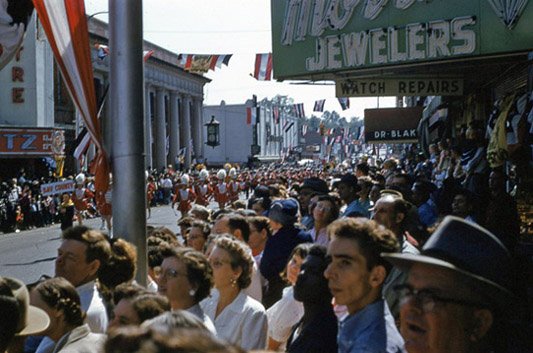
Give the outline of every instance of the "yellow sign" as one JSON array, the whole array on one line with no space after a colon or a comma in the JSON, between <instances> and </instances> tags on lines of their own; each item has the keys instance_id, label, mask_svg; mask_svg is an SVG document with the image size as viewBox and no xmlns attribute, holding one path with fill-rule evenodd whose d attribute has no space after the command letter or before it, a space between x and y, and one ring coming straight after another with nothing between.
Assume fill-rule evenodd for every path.
<instances>
[{"instance_id":1,"label":"yellow sign","mask_svg":"<svg viewBox=\"0 0 533 353\"><path fill-rule=\"evenodd\" d=\"M464 81L460 78L395 78L377 79L354 79L340 80L336 82L336 93L337 97L356 97L379 96L458 96L463 95Z\"/></svg>"}]
</instances>

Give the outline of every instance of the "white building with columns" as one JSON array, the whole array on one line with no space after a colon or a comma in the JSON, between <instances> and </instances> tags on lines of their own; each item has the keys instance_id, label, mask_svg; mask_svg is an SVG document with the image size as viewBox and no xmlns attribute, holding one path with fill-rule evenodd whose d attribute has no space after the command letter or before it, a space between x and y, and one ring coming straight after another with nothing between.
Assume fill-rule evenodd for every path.
<instances>
[{"instance_id":1,"label":"white building with columns","mask_svg":"<svg viewBox=\"0 0 533 353\"><path fill-rule=\"evenodd\" d=\"M203 91L204 87L210 80L200 75L187 72L178 66L178 55L163 48L145 41L144 50L154 50L153 55L146 61L144 69L145 91L145 137L143 142L145 147L145 166L160 170L170 165L176 166L180 153L184 158L185 168L189 167L194 158L201 161L204 157L204 127L202 121ZM95 76L96 86L102 88L98 91L103 95L104 87L108 84L109 58L99 59L97 55L97 50L93 47L93 65L95 69ZM107 24L92 17L89 22L89 30L91 37L91 44L107 44L107 39L109 35ZM103 120L104 138L106 146L112 156L111 144L112 132L110 128L111 122L108 112L104 112Z\"/></svg>"}]
</instances>

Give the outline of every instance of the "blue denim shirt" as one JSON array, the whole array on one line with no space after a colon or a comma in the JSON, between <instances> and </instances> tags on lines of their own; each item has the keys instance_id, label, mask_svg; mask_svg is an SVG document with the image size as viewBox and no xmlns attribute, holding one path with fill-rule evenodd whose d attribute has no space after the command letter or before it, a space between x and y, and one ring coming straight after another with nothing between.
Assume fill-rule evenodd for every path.
<instances>
[{"instance_id":1,"label":"blue denim shirt","mask_svg":"<svg viewBox=\"0 0 533 353\"><path fill-rule=\"evenodd\" d=\"M355 213L362 215L362 217L370 218L370 210L369 212L370 205L370 201L368 200L364 201L366 202L361 202L360 199L357 199L348 204L343 214L342 213L342 217L348 217Z\"/></svg>"},{"instance_id":2,"label":"blue denim shirt","mask_svg":"<svg viewBox=\"0 0 533 353\"><path fill-rule=\"evenodd\" d=\"M364 308L360 311L352 315L347 316L343 321L339 323L338 343L339 353L405 353L404 341L397 329L394 320L386 303L382 298Z\"/></svg>"}]
</instances>

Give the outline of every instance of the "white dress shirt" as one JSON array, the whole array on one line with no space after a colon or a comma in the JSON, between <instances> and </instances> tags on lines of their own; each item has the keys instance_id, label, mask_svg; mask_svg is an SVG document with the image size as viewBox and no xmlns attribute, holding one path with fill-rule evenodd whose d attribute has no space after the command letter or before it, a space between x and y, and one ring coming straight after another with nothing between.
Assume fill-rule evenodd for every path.
<instances>
[{"instance_id":1,"label":"white dress shirt","mask_svg":"<svg viewBox=\"0 0 533 353\"><path fill-rule=\"evenodd\" d=\"M214 290L212 296L207 298L200 303L203 310L211 319L214 323L217 332L217 336L241 347L245 350L258 350L265 349L266 345L268 324L265 310L262 304L246 295L244 291L241 291L232 303L225 308L216 318L215 316L219 298L219 292Z\"/></svg>"},{"instance_id":2,"label":"white dress shirt","mask_svg":"<svg viewBox=\"0 0 533 353\"><path fill-rule=\"evenodd\" d=\"M108 321L106 309L102 299L95 285L95 281L91 281L76 288L77 291L80 297L81 305L82 310L86 312L86 317L85 322L89 325L91 332L98 333L105 333L108 325Z\"/></svg>"},{"instance_id":3,"label":"white dress shirt","mask_svg":"<svg viewBox=\"0 0 533 353\"><path fill-rule=\"evenodd\" d=\"M216 329L213 322L210 317L207 316L202 309L199 304L197 304L185 310L187 311L201 319L203 323L209 331L215 335L217 334Z\"/></svg>"}]
</instances>

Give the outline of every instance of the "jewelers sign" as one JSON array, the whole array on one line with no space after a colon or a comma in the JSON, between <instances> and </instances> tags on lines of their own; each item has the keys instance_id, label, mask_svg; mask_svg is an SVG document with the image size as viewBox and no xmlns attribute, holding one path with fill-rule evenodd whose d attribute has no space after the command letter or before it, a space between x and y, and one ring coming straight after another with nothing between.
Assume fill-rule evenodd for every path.
<instances>
[{"instance_id":1,"label":"jewelers sign","mask_svg":"<svg viewBox=\"0 0 533 353\"><path fill-rule=\"evenodd\" d=\"M418 141L417 127L422 117L423 107L411 107L409 108L395 108L373 109L365 109L364 123L365 133L365 143L413 143Z\"/></svg>"},{"instance_id":2,"label":"jewelers sign","mask_svg":"<svg viewBox=\"0 0 533 353\"><path fill-rule=\"evenodd\" d=\"M490 55L517 52L527 52L533 49L533 32L530 27L533 20L533 1L525 0L353 0L271 0L274 75L277 79L314 77L321 78L335 78L330 73L349 72L365 68L381 68L414 63L451 60L463 57L486 57Z\"/></svg>"},{"instance_id":3,"label":"jewelers sign","mask_svg":"<svg viewBox=\"0 0 533 353\"><path fill-rule=\"evenodd\" d=\"M358 79L340 80L336 81L336 97L343 97L385 96L457 96L463 94L463 80L458 78L407 78L377 79Z\"/></svg>"}]
</instances>

